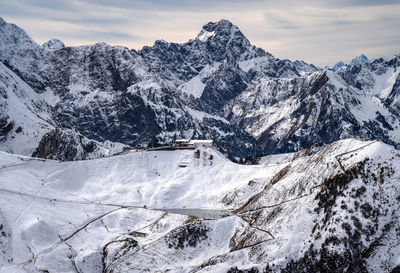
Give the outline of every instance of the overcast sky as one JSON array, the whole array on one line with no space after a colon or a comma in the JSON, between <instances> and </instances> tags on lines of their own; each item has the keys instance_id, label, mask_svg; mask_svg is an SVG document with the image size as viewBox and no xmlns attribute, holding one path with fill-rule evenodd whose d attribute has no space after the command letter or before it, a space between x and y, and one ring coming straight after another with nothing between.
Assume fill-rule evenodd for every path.
<instances>
[{"instance_id":1,"label":"overcast sky","mask_svg":"<svg viewBox=\"0 0 400 273\"><path fill-rule=\"evenodd\" d=\"M158 39L174 42L184 42L196 36L206 22L227 19L238 26L251 43L264 49L279 58L300 59L320 66L331 65L340 60L348 62L355 56L364 53L370 58L400 54L400 0L383 0L379 1L365 0L337 0L333 1L311 0L307 1L285 0L274 1L250 0L245 1L233 0L82 0L17 0L0 0L0 16L9 22L14 23L23 28L36 42L41 44L52 38L59 38L68 46L91 44L102 41L115 45L122 45L139 50L145 45L151 45Z\"/></svg>"}]
</instances>

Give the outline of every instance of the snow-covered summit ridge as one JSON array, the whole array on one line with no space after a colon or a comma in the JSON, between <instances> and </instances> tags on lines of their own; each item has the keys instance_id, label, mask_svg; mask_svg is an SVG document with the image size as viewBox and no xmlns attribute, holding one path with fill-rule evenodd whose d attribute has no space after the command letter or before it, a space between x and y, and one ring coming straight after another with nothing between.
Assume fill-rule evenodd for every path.
<instances>
[{"instance_id":1,"label":"snow-covered summit ridge","mask_svg":"<svg viewBox=\"0 0 400 273\"><path fill-rule=\"evenodd\" d=\"M196 38L197 39L203 42L205 42L209 39L213 37L215 35L215 31L209 32L203 29L202 31L201 29L201 31Z\"/></svg>"}]
</instances>

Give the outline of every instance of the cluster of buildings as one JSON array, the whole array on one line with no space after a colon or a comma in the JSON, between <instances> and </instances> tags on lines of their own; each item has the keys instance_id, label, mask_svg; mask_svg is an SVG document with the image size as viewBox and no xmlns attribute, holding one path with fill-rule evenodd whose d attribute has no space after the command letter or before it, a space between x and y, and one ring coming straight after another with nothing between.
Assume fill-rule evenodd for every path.
<instances>
[{"instance_id":1,"label":"cluster of buildings","mask_svg":"<svg viewBox=\"0 0 400 273\"><path fill-rule=\"evenodd\" d=\"M177 139L169 146L157 148L158 149L185 149L185 148L189 149L193 149L197 147L212 147L213 145L213 140L197 140L181 139ZM136 145L136 150L145 150L148 148L146 144L140 144Z\"/></svg>"},{"instance_id":2,"label":"cluster of buildings","mask_svg":"<svg viewBox=\"0 0 400 273\"><path fill-rule=\"evenodd\" d=\"M195 140L183 139L179 139L174 141L174 147L180 148L187 147L212 147L213 145L213 140Z\"/></svg>"}]
</instances>

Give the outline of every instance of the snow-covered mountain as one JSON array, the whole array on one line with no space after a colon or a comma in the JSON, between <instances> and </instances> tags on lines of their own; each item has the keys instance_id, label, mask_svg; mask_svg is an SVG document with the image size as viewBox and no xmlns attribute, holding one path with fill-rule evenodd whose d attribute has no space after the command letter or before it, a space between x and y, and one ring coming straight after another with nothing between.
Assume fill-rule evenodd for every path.
<instances>
[{"instance_id":1,"label":"snow-covered mountain","mask_svg":"<svg viewBox=\"0 0 400 273\"><path fill-rule=\"evenodd\" d=\"M261 159L258 165L241 165L233 163L213 148L201 148L199 152L191 150L140 152L100 159L71 162L47 161L0 152L0 192L2 203L0 209L0 272L78 272L87 273L110 272L357 272L397 272L400 264L399 230L400 216L399 152L387 145L376 141L365 142L353 139L347 139L323 146L314 146L296 153L268 156ZM184 161L186 168L180 167Z\"/></svg>"},{"instance_id":2,"label":"snow-covered mountain","mask_svg":"<svg viewBox=\"0 0 400 273\"><path fill-rule=\"evenodd\" d=\"M77 141L79 135L85 137L86 141L100 146L93 150L102 151L101 145L108 142L119 148L145 143L154 146L170 142L178 138L202 138L213 139L220 151L232 158L238 159L262 153L297 151L318 142L329 143L346 137L358 137L364 139L377 139L399 147L399 79L398 74L399 56L389 60L378 59L370 61L363 55L355 58L350 64L335 71L323 70L303 61L281 60L260 48L254 47L238 28L228 21L211 22L203 26L196 38L182 44L172 43L160 40L138 51L119 46L111 46L104 43L75 47L67 47L59 40L53 39L41 46L37 44L21 29L0 19L0 60L5 70L15 75L9 79L17 81L25 93L32 94L39 102L34 114L38 121L33 121L26 130L37 131L31 141L29 150L19 152L6 147L19 146L7 128L10 122L3 118L1 125L1 143L10 143L1 145L2 150L30 155L34 150L42 151L34 155L61 159L65 151L57 151L57 147L65 147L69 141L71 149L84 153L68 158L85 159L95 155L84 155L85 151L93 151ZM21 102L28 114L34 109ZM44 120L49 124L45 128L38 120ZM55 138L59 140L64 145L54 145ZM54 135L41 139L46 132ZM46 145L53 148L44 153Z\"/></svg>"},{"instance_id":3,"label":"snow-covered mountain","mask_svg":"<svg viewBox=\"0 0 400 273\"><path fill-rule=\"evenodd\" d=\"M65 47L64 43L60 40L56 39L51 39L43 44L42 47L43 47L50 50L55 50L60 49Z\"/></svg>"},{"instance_id":4,"label":"snow-covered mountain","mask_svg":"<svg viewBox=\"0 0 400 273\"><path fill-rule=\"evenodd\" d=\"M349 69L353 66L367 64L371 61L363 54L362 54L358 56L357 56L351 60L350 64L346 64L342 61L337 62L330 70L332 70L336 72L340 70L344 70ZM329 70L329 67L328 68Z\"/></svg>"},{"instance_id":5,"label":"snow-covered mountain","mask_svg":"<svg viewBox=\"0 0 400 273\"><path fill-rule=\"evenodd\" d=\"M16 74L40 96L47 98L51 109L52 124L58 127L72 129L85 137L100 142L108 141L122 143L132 146L141 143L150 143L154 145L169 142L177 138L211 138L222 151L231 157L244 157L258 153L258 147L253 137L242 129L232 124L216 113L214 109L203 101L195 98L182 96L181 85L185 80L184 73L167 76L175 71L170 63L171 70L161 74L163 63L157 66L156 53L143 57L145 49L140 53L123 47L114 47L101 43L89 46L73 47L52 46L60 43L53 41L41 47L31 40L23 30L2 20L1 25L1 35L5 37L1 45L0 58L1 62ZM243 45L237 45L241 57L258 51L243 39ZM228 30L222 26L217 32L216 38L224 39L229 33L219 33ZM192 65L200 65L213 61L212 57L202 60L194 60ZM219 25L229 24L230 29L237 28L222 20ZM215 67L224 66L224 62L214 63ZM158 41L154 47L154 51L158 50ZM239 37L245 39L237 29ZM174 55L167 52L165 56ZM204 51L198 54L205 55ZM230 47L232 41L228 42Z\"/></svg>"},{"instance_id":6,"label":"snow-covered mountain","mask_svg":"<svg viewBox=\"0 0 400 273\"><path fill-rule=\"evenodd\" d=\"M328 143L341 139L354 136L364 139L379 139L394 146L399 147L400 139L400 114L398 106L398 87L395 83L398 77L398 73L395 68L382 64L380 74L366 66L360 66L363 72L356 73L346 70L337 74L331 71L318 72L308 76L289 79L274 78L264 77L250 85L247 89L234 99L227 103L224 109L225 117L233 123L244 128L254 136L263 150L269 153L298 151L319 142ZM397 62L397 57L389 62Z\"/></svg>"}]
</instances>

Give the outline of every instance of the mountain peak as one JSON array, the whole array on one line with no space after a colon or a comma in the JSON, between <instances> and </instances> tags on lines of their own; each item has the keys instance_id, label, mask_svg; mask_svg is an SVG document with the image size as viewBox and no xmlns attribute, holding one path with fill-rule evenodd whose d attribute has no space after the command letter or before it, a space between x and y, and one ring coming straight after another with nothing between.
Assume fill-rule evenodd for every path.
<instances>
[{"instance_id":1,"label":"mountain peak","mask_svg":"<svg viewBox=\"0 0 400 273\"><path fill-rule=\"evenodd\" d=\"M211 56L214 61L222 61L226 58L228 53L234 60L245 60L251 58L262 56L266 54L264 51L253 46L240 30L228 20L223 19L217 22L210 22L204 25L194 41L206 50L208 55Z\"/></svg>"},{"instance_id":2,"label":"mountain peak","mask_svg":"<svg viewBox=\"0 0 400 273\"><path fill-rule=\"evenodd\" d=\"M60 49L65 47L64 43L61 40L57 39L51 39L43 44L42 47L47 49L54 50Z\"/></svg>"},{"instance_id":3,"label":"mountain peak","mask_svg":"<svg viewBox=\"0 0 400 273\"><path fill-rule=\"evenodd\" d=\"M203 26L203 29L209 32L214 31L218 29L231 29L232 27L237 28L236 26L235 26L229 21L225 19L223 19L217 22L210 22Z\"/></svg>"},{"instance_id":4,"label":"mountain peak","mask_svg":"<svg viewBox=\"0 0 400 273\"><path fill-rule=\"evenodd\" d=\"M369 59L363 54L361 54L361 55L354 58L352 60L350 64L352 66L356 65L365 64L369 63Z\"/></svg>"},{"instance_id":5,"label":"mountain peak","mask_svg":"<svg viewBox=\"0 0 400 273\"><path fill-rule=\"evenodd\" d=\"M210 38L214 37L215 36L222 36L229 37L237 33L243 38L246 39L239 29L229 21L224 19L221 20L217 22L210 22L203 26L202 29L198 35L196 39L205 42Z\"/></svg>"},{"instance_id":6,"label":"mountain peak","mask_svg":"<svg viewBox=\"0 0 400 273\"><path fill-rule=\"evenodd\" d=\"M340 61L336 63L331 69L334 71L338 71L342 69L342 68L346 68L347 67L345 63L342 61Z\"/></svg>"}]
</instances>

